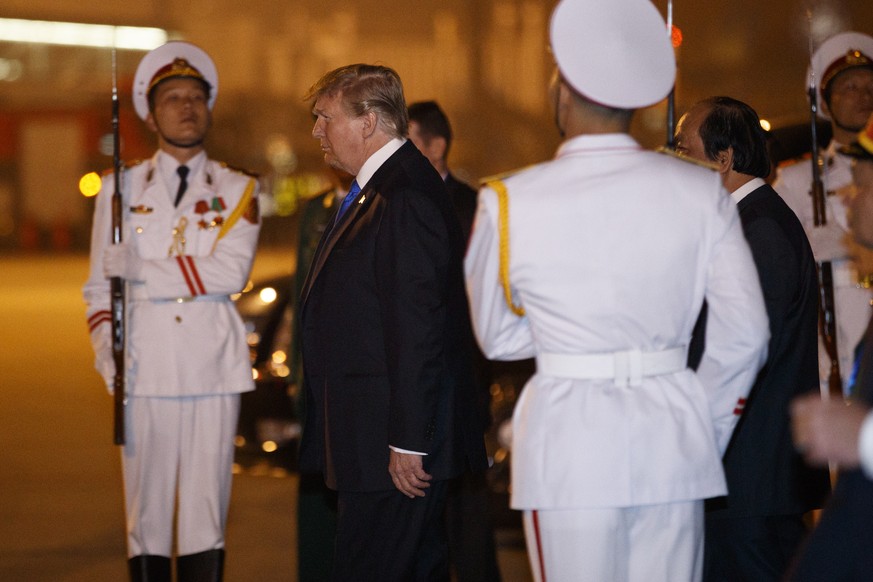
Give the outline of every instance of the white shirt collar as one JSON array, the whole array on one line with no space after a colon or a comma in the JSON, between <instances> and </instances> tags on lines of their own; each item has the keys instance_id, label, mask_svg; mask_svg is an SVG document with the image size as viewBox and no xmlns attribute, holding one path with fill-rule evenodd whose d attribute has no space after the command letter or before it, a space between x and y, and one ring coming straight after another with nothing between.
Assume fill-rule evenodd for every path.
<instances>
[{"instance_id":1,"label":"white shirt collar","mask_svg":"<svg viewBox=\"0 0 873 582\"><path fill-rule=\"evenodd\" d=\"M612 134L583 134L565 140L558 148L556 158L582 153L594 152L599 154L608 153L622 153L642 151L640 144L630 135L621 133Z\"/></svg>"},{"instance_id":2,"label":"white shirt collar","mask_svg":"<svg viewBox=\"0 0 873 582\"><path fill-rule=\"evenodd\" d=\"M181 164L173 157L162 150L158 150L156 155L154 164L157 168L158 172L168 191L175 196L180 180L177 169ZM187 182L190 184L195 176L199 173L204 166L207 158L205 150L202 150L184 164L189 168Z\"/></svg>"},{"instance_id":3,"label":"white shirt collar","mask_svg":"<svg viewBox=\"0 0 873 582\"><path fill-rule=\"evenodd\" d=\"M766 185L766 182L761 178L755 177L738 188L731 193L731 196L735 203L738 203L749 194L762 186Z\"/></svg>"},{"instance_id":4,"label":"white shirt collar","mask_svg":"<svg viewBox=\"0 0 873 582\"><path fill-rule=\"evenodd\" d=\"M364 163L355 178L359 187L363 190L365 186L379 168L398 150L406 143L406 138L393 138L370 156Z\"/></svg>"}]
</instances>

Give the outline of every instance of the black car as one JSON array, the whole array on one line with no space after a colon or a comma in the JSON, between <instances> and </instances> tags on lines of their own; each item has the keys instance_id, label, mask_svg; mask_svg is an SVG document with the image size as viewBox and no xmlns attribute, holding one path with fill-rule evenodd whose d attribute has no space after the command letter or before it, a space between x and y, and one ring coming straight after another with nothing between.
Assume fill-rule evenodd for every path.
<instances>
[{"instance_id":1,"label":"black car","mask_svg":"<svg viewBox=\"0 0 873 582\"><path fill-rule=\"evenodd\" d=\"M241 407L236 440L236 459L238 464L247 467L259 467L292 470L296 467L296 451L301 431L298 397L299 388L292 375L292 336L293 308L291 300L293 277L289 275L250 285L236 299L237 308L245 324L255 386L255 391L242 394Z\"/></svg>"}]
</instances>

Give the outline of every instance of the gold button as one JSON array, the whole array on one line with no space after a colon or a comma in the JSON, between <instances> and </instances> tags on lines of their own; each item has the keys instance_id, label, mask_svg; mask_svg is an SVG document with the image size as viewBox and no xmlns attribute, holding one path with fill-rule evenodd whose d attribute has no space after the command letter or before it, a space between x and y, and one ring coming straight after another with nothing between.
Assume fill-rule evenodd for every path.
<instances>
[{"instance_id":1,"label":"gold button","mask_svg":"<svg viewBox=\"0 0 873 582\"><path fill-rule=\"evenodd\" d=\"M181 323L182 322L182 318L180 316L176 316L175 319L177 323Z\"/></svg>"},{"instance_id":2,"label":"gold button","mask_svg":"<svg viewBox=\"0 0 873 582\"><path fill-rule=\"evenodd\" d=\"M141 234L143 232L143 228L141 227L137 227L136 229L136 233L139 234Z\"/></svg>"}]
</instances>

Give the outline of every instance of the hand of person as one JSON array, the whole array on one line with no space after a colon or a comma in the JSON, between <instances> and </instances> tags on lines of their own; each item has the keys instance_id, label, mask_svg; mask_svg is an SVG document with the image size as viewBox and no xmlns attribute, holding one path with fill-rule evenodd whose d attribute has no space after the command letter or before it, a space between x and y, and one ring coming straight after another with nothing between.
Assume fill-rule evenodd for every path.
<instances>
[{"instance_id":1,"label":"hand of person","mask_svg":"<svg viewBox=\"0 0 873 582\"><path fill-rule=\"evenodd\" d=\"M114 382L115 368L114 357L112 350L111 327L107 324L97 326L91 333L91 339L95 354L95 368L103 379L110 395L114 394Z\"/></svg>"},{"instance_id":2,"label":"hand of person","mask_svg":"<svg viewBox=\"0 0 873 582\"><path fill-rule=\"evenodd\" d=\"M841 399L823 400L819 394L809 394L795 399L791 405L792 427L793 437L796 447L811 465L826 465L830 461L838 463L842 468L853 468L859 466L859 436L862 424L869 410L862 405L848 404Z\"/></svg>"},{"instance_id":3,"label":"hand of person","mask_svg":"<svg viewBox=\"0 0 873 582\"><path fill-rule=\"evenodd\" d=\"M133 247L126 243L108 245L104 251L103 262L103 268L104 276L108 278L116 277L120 277L128 281L142 281L142 276L141 272L143 262L138 255Z\"/></svg>"},{"instance_id":4,"label":"hand of person","mask_svg":"<svg viewBox=\"0 0 873 582\"><path fill-rule=\"evenodd\" d=\"M391 449L390 454L389 471L396 488L409 498L425 496L425 489L431 485L427 482L433 477L423 470L423 456L419 455L400 453Z\"/></svg>"},{"instance_id":5,"label":"hand of person","mask_svg":"<svg viewBox=\"0 0 873 582\"><path fill-rule=\"evenodd\" d=\"M830 221L824 225L815 227L808 229L808 238L816 260L821 261L827 261L845 258L848 256L848 250L846 246L847 232L840 226L833 221Z\"/></svg>"}]
</instances>

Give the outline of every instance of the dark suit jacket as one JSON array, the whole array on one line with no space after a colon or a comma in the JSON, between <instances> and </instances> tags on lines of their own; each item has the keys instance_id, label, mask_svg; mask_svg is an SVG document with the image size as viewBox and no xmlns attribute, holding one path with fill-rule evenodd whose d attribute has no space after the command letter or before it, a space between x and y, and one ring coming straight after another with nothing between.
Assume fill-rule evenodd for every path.
<instances>
[{"instance_id":1,"label":"dark suit jacket","mask_svg":"<svg viewBox=\"0 0 873 582\"><path fill-rule=\"evenodd\" d=\"M388 472L389 445L427 453L423 466L437 481L454 477L467 468L484 469L486 463L481 427L475 416L470 336L463 273L464 240L441 178L415 147L408 141L378 169L339 223L322 238L302 293L301 325L307 407L300 456L301 470L323 471L327 485L341 491L375 491L395 489Z\"/></svg>"},{"instance_id":2,"label":"dark suit jacket","mask_svg":"<svg viewBox=\"0 0 873 582\"><path fill-rule=\"evenodd\" d=\"M729 492L727 497L709 502L709 517L739 517L798 514L820 507L829 489L828 471L808 467L793 447L790 430L789 403L798 394L819 390L817 346L818 294L816 267L808 240L796 215L768 184L749 193L738 205L741 222L757 268L765 300L771 335L767 362L754 383L742 415L723 459Z\"/></svg>"},{"instance_id":3,"label":"dark suit jacket","mask_svg":"<svg viewBox=\"0 0 873 582\"><path fill-rule=\"evenodd\" d=\"M469 239L473 224L477 207L477 191L467 184L457 179L450 172L445 179L445 185L461 226L466 248L466 243Z\"/></svg>"}]
</instances>

